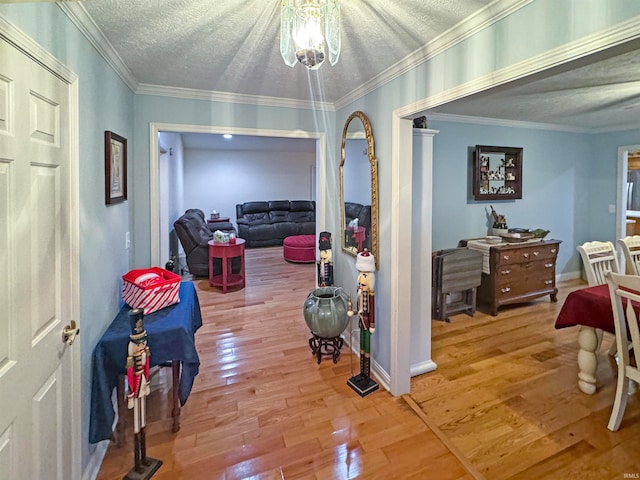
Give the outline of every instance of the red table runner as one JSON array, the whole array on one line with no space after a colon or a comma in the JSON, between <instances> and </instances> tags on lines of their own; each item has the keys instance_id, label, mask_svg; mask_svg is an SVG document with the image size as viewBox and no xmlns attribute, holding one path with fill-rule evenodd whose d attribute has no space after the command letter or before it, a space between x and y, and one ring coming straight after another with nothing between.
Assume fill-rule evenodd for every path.
<instances>
[{"instance_id":1,"label":"red table runner","mask_svg":"<svg viewBox=\"0 0 640 480\"><path fill-rule=\"evenodd\" d=\"M579 325L587 326L600 329L615 334L613 314L609 292L607 284L572 291L567 297L555 322L555 328L557 329ZM640 304L633 303L635 311L640 311ZM626 299L623 299L623 304L626 305Z\"/></svg>"}]
</instances>

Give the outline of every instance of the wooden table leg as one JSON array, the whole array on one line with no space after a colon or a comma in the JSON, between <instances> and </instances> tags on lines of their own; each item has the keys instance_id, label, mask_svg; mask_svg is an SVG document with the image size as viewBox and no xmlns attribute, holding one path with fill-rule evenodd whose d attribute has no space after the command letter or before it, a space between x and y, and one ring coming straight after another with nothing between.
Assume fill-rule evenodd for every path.
<instances>
[{"instance_id":1,"label":"wooden table leg","mask_svg":"<svg viewBox=\"0 0 640 480\"><path fill-rule=\"evenodd\" d=\"M600 339L597 330L591 327L581 326L578 336L579 350L577 359L579 368L578 379L578 384L581 391L587 394L594 394L596 390L596 380L595 376L598 361L596 353L600 344L600 340L602 333L600 330Z\"/></svg>"},{"instance_id":2,"label":"wooden table leg","mask_svg":"<svg viewBox=\"0 0 640 480\"><path fill-rule=\"evenodd\" d=\"M171 412L173 420L172 432L175 433L180 430L180 419L181 409L179 399L178 390L180 381L181 365L181 361L175 359L172 363L172 397L173 407Z\"/></svg>"},{"instance_id":3,"label":"wooden table leg","mask_svg":"<svg viewBox=\"0 0 640 480\"><path fill-rule=\"evenodd\" d=\"M225 255L222 259L222 275L223 293L227 293L227 285L229 272L228 265L228 260L225 253Z\"/></svg>"}]
</instances>

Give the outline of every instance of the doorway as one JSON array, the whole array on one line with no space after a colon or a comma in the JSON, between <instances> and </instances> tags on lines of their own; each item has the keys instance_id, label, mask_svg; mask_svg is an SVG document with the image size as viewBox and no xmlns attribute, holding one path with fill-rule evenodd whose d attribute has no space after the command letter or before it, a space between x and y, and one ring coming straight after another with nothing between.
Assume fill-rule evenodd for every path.
<instances>
[{"instance_id":1,"label":"doorway","mask_svg":"<svg viewBox=\"0 0 640 480\"><path fill-rule=\"evenodd\" d=\"M313 132L257 129L175 124L162 124L152 123L150 130L150 230L151 264L161 265L161 222L160 199L161 185L159 156L160 148L158 138L159 132L186 133L203 133L241 135L261 137L272 137L288 139L311 139L315 141L315 170L316 232L325 230L326 192L326 134L322 132Z\"/></svg>"},{"instance_id":2,"label":"doorway","mask_svg":"<svg viewBox=\"0 0 640 480\"><path fill-rule=\"evenodd\" d=\"M635 197L640 193L640 182L630 190L628 185L629 173L631 170L636 171L640 169L640 145L630 145L618 147L618 175L616 215L616 224L615 239L623 238L628 235L640 234L640 212L635 213L633 208L628 208L630 199L629 194ZM621 270L625 270L624 256L617 246ZM636 223L628 223L629 220ZM633 190L636 190L635 195Z\"/></svg>"}]
</instances>

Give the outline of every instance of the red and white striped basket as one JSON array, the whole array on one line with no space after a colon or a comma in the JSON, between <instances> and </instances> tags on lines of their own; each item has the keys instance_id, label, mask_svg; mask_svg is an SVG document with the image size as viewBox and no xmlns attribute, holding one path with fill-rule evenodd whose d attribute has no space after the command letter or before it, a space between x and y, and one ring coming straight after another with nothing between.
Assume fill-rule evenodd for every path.
<instances>
[{"instance_id":1,"label":"red and white striped basket","mask_svg":"<svg viewBox=\"0 0 640 480\"><path fill-rule=\"evenodd\" d=\"M150 314L163 308L179 302L179 296L180 276L169 271L158 267L151 267L153 268L130 270L127 274L123 275L123 299L127 304L133 308L143 308L145 315Z\"/></svg>"}]
</instances>

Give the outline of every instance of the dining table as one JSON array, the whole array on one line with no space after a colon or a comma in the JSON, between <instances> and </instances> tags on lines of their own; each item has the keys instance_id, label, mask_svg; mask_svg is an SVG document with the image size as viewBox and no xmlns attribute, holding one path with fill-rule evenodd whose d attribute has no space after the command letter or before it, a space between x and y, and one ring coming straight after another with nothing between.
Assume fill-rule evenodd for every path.
<instances>
[{"instance_id":1,"label":"dining table","mask_svg":"<svg viewBox=\"0 0 640 480\"><path fill-rule=\"evenodd\" d=\"M578 377L578 385L581 391L587 394L594 394L596 390L596 379L595 375L598 364L597 351L601 343L603 331L615 334L613 311L608 284L583 288L572 292L567 296L555 322L555 328L559 329L576 326L580 327L578 338L579 349L577 361L579 370ZM634 309L640 313L640 305L633 301ZM622 302L626 305L626 300Z\"/></svg>"}]
</instances>

